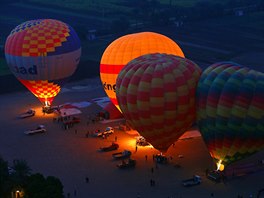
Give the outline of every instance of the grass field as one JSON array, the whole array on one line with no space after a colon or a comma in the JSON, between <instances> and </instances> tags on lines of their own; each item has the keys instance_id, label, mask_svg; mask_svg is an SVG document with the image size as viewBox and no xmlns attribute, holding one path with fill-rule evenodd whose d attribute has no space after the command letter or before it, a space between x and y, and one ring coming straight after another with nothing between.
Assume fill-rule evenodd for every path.
<instances>
[{"instance_id":1,"label":"grass field","mask_svg":"<svg viewBox=\"0 0 264 198\"><path fill-rule=\"evenodd\" d=\"M197 3L202 1L200 0L159 0L160 3L165 4L169 4L178 6L189 7L193 6ZM229 0L214 0L213 3L219 3L223 4L227 2Z\"/></svg>"},{"instance_id":2,"label":"grass field","mask_svg":"<svg viewBox=\"0 0 264 198\"><path fill-rule=\"evenodd\" d=\"M34 2L53 5L58 5L61 7L82 10L98 9L103 8L110 10L128 11L129 9L128 7L124 6L122 6L122 1L118 0L102 0L98 1L94 0L74 0L76 1L68 0L47 0L43 2L44 1L36 0L27 0L30 2ZM186 7L190 7L195 5L197 3L202 1L200 0L158 0L161 4L174 5ZM223 4L227 2L229 0L214 0L214 3L219 3Z\"/></svg>"},{"instance_id":3,"label":"grass field","mask_svg":"<svg viewBox=\"0 0 264 198\"><path fill-rule=\"evenodd\" d=\"M118 1L116 0L102 0L98 1L92 0L84 0L86 1L78 0L74 1L70 0L48 0L44 1L36 0L29 0L29 2L41 4L46 5L57 6L61 8L72 9L72 10L81 11L95 12L104 14L104 12L112 12L110 13L116 12L114 13L123 12L127 12L131 11L132 8L130 8L126 6L122 6L121 4L117 4Z\"/></svg>"}]
</instances>

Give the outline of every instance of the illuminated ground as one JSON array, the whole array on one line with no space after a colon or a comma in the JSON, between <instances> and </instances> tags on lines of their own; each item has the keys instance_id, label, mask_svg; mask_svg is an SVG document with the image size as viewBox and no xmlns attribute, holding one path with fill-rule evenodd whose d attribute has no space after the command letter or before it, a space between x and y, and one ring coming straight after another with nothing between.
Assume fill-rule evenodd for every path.
<instances>
[{"instance_id":1,"label":"illuminated ground","mask_svg":"<svg viewBox=\"0 0 264 198\"><path fill-rule=\"evenodd\" d=\"M53 123L52 119L55 115L43 115L40 110L38 101L29 92L21 92L1 95L0 102L1 102L0 111L2 115L0 119L1 126L0 135L0 155L11 163L13 159L26 159L33 172L40 172L47 176L52 175L60 178L64 186L65 195L70 192L72 198L74 190L77 192L76 197L83 198L120 198L118 197L135 198L139 192L142 198L193 197L211 197L211 193L216 197L236 197L240 194L247 198L251 193L255 198L258 190L264 188L263 180L264 176L264 172L253 174L242 178L229 181L225 184L216 184L205 178L205 170L212 167L212 161L202 140L201 137L177 141L174 148L172 146L166 154L173 157L168 165L161 165L156 168L151 156L159 152L154 149L149 147L143 148L139 146L137 152L135 152L135 137L122 131L116 130L115 134L106 139L96 138L86 138L85 134L87 130L92 131L104 128L110 124L94 124L86 125L87 116L95 112L100 109L97 105L93 105L83 110L82 119L83 123L73 128L65 131L58 123ZM124 149L129 149L133 152L132 157L137 160L136 168L131 170L118 170L116 166L117 162L112 160L111 153L101 153L97 151L99 147L109 145L114 139L116 135L120 146L120 151ZM88 101L93 98L104 96L102 88L96 87L91 91L92 87L90 87L85 90L79 89L74 91L72 89L59 95L55 102L59 103L72 102ZM194 174L199 174L202 178L202 185L188 188L181 186L181 180L191 177ZM32 136L26 136L23 131L33 128L39 124L45 124L47 128L47 134L39 134ZM22 120L16 118L17 115L30 107L37 109L37 116ZM155 187L150 187L150 179L153 179L157 182ZM89 183L85 183L85 177L89 177ZM182 168L176 168L175 164L179 164ZM154 173L151 173L151 167L154 167ZM183 155L183 158L179 158L178 155ZM146 154L148 158L146 162L145 158ZM77 128L77 134L74 133ZM73 85L69 85L69 89Z\"/></svg>"}]
</instances>

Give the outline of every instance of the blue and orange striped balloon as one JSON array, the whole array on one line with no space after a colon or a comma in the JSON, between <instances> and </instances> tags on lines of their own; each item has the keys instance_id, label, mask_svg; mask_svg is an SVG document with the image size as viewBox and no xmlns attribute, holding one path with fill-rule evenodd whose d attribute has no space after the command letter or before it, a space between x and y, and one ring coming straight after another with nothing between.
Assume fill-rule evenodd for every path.
<instances>
[{"instance_id":1,"label":"blue and orange striped balloon","mask_svg":"<svg viewBox=\"0 0 264 198\"><path fill-rule=\"evenodd\" d=\"M264 74L239 65L231 62L220 62L212 65L203 72L199 81L197 91L197 120L198 126L212 157L218 163L220 162L224 166L249 156L264 148Z\"/></svg>"},{"instance_id":2,"label":"blue and orange striped balloon","mask_svg":"<svg viewBox=\"0 0 264 198\"><path fill-rule=\"evenodd\" d=\"M59 92L61 88L61 84L70 76L74 73L80 60L81 50L80 40L72 27L60 21L52 19L39 19L25 22L19 25L13 30L12 30L5 43L5 56L10 69L20 82L26 86L41 102L47 105L50 105L54 98Z\"/></svg>"},{"instance_id":3,"label":"blue and orange striped balloon","mask_svg":"<svg viewBox=\"0 0 264 198\"><path fill-rule=\"evenodd\" d=\"M139 133L159 151L166 152L170 145L176 141L184 132L190 128L195 120L195 93L201 70L195 63L187 59L173 55L154 53L141 56L129 62L120 72L117 79L116 88L116 92L118 103L122 111L124 116Z\"/></svg>"}]
</instances>

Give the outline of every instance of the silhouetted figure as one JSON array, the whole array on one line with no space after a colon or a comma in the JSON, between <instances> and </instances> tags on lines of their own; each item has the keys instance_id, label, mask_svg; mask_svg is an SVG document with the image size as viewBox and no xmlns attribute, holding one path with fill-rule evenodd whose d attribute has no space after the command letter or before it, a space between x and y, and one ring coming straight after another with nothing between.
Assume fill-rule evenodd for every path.
<instances>
[{"instance_id":1,"label":"silhouetted figure","mask_svg":"<svg viewBox=\"0 0 264 198\"><path fill-rule=\"evenodd\" d=\"M74 191L74 196L78 195L77 194L77 191L75 189Z\"/></svg>"}]
</instances>

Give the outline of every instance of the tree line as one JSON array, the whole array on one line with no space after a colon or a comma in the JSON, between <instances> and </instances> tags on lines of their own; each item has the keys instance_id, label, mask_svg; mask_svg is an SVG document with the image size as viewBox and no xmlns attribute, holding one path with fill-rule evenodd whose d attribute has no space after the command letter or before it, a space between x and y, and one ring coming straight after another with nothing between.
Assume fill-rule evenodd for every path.
<instances>
[{"instance_id":1,"label":"tree line","mask_svg":"<svg viewBox=\"0 0 264 198\"><path fill-rule=\"evenodd\" d=\"M45 177L40 173L36 173L32 174L31 169L28 165L26 161L22 159L17 159L13 160L13 162L10 167L7 161L5 161L0 155L0 197L3 198L48 198L46 197L53 198L64 198L63 191L63 186L61 182L58 178L51 176Z\"/></svg>"}]
</instances>

